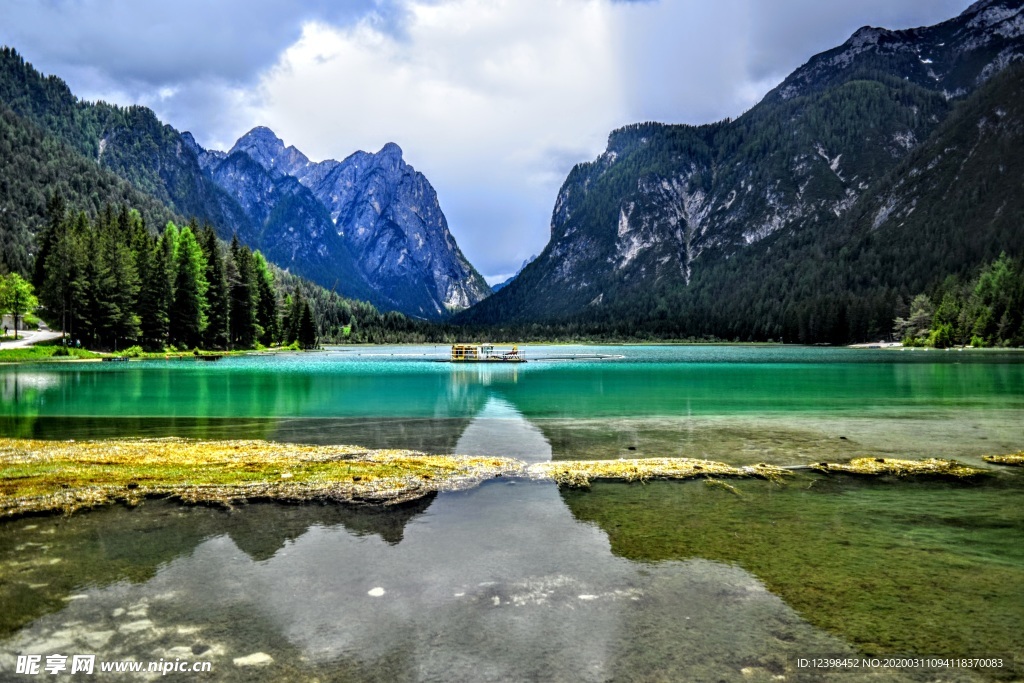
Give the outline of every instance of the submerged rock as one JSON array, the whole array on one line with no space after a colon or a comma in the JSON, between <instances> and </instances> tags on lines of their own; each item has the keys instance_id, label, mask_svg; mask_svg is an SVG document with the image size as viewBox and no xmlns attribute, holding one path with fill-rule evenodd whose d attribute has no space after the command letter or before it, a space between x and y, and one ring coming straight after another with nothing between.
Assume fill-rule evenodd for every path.
<instances>
[{"instance_id":1,"label":"submerged rock","mask_svg":"<svg viewBox=\"0 0 1024 683\"><path fill-rule=\"evenodd\" d=\"M247 667L254 666L258 667L267 666L273 663L273 659L269 654L261 652L257 652L246 656L233 659L233 665L240 667Z\"/></svg>"}]
</instances>

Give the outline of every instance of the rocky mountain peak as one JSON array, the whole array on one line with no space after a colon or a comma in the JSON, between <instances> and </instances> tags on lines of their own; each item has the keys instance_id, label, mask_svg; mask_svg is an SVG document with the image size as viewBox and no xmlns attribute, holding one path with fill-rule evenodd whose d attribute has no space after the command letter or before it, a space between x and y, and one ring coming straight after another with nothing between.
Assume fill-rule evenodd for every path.
<instances>
[{"instance_id":1,"label":"rocky mountain peak","mask_svg":"<svg viewBox=\"0 0 1024 683\"><path fill-rule=\"evenodd\" d=\"M449 230L435 191L425 176L406 163L399 145L389 141L377 153L357 152L340 162L322 162L300 176L300 182L310 188L328 210L339 234L344 235L368 276L381 282L391 296L408 300L414 307L403 309L417 317L438 318L478 302L490 293L490 288L462 254Z\"/></svg>"},{"instance_id":2,"label":"rocky mountain peak","mask_svg":"<svg viewBox=\"0 0 1024 683\"><path fill-rule=\"evenodd\" d=\"M854 33L844 44L854 48L863 48L870 45L877 45L884 36L891 35L892 32L887 29L869 26L863 26Z\"/></svg>"},{"instance_id":3,"label":"rocky mountain peak","mask_svg":"<svg viewBox=\"0 0 1024 683\"><path fill-rule=\"evenodd\" d=\"M384 170L388 173L395 173L399 172L408 166L403 158L403 152L400 146L393 142L388 142L375 154L371 154L373 165Z\"/></svg>"},{"instance_id":4,"label":"rocky mountain peak","mask_svg":"<svg viewBox=\"0 0 1024 683\"><path fill-rule=\"evenodd\" d=\"M962 97L1012 63L1024 59L1024 52L1019 39L1024 33L1024 4L1019 0L982 0L955 17L933 26L900 30L891 30L868 26L860 28L842 45L813 57L765 98L769 102L777 98L787 100L840 84L859 71L876 70L879 63L884 61L889 72L923 87L944 92L947 99Z\"/></svg>"},{"instance_id":5,"label":"rocky mountain peak","mask_svg":"<svg viewBox=\"0 0 1024 683\"><path fill-rule=\"evenodd\" d=\"M182 140L188 148L199 154L202 149L195 139L193 135L188 131L181 133Z\"/></svg>"},{"instance_id":6,"label":"rocky mountain peak","mask_svg":"<svg viewBox=\"0 0 1024 683\"><path fill-rule=\"evenodd\" d=\"M267 170L285 175L295 175L299 170L310 163L308 158L293 146L286 147L282 139L277 136L272 130L264 126L257 126L240 138L228 153L243 152Z\"/></svg>"},{"instance_id":7,"label":"rocky mountain peak","mask_svg":"<svg viewBox=\"0 0 1024 683\"><path fill-rule=\"evenodd\" d=\"M269 128L262 126L257 126L238 139L235 144L229 152L244 151L255 160L259 157L267 157L268 159L277 155L284 150L285 146L282 140Z\"/></svg>"},{"instance_id":8,"label":"rocky mountain peak","mask_svg":"<svg viewBox=\"0 0 1024 683\"><path fill-rule=\"evenodd\" d=\"M180 138L183 145L195 154L201 169L207 171L214 165L226 157L226 153L219 151L214 151L206 150L201 147L190 132L186 131L180 134Z\"/></svg>"},{"instance_id":9,"label":"rocky mountain peak","mask_svg":"<svg viewBox=\"0 0 1024 683\"><path fill-rule=\"evenodd\" d=\"M208 172L265 230L279 235L276 241L287 246L290 254L316 253L329 262L333 248L346 252L335 259L352 258L360 275L373 287L373 302L421 318L439 319L477 302L491 293L487 284L463 256L449 231L434 189L426 178L405 162L400 145L389 141L377 153L355 152L340 162L332 159L313 163L295 147L286 145L271 129L261 126L248 131ZM335 275L329 272L316 275L322 283L334 283ZM196 147L194 139L183 144ZM299 256L290 256L289 264Z\"/></svg>"},{"instance_id":10,"label":"rocky mountain peak","mask_svg":"<svg viewBox=\"0 0 1024 683\"><path fill-rule=\"evenodd\" d=\"M1014 0L980 0L974 3L961 13L960 18L972 17L969 23L973 27L992 26L1021 11L1020 3Z\"/></svg>"},{"instance_id":11,"label":"rocky mountain peak","mask_svg":"<svg viewBox=\"0 0 1024 683\"><path fill-rule=\"evenodd\" d=\"M393 142L387 142L376 155L381 158L396 158L401 159L403 155L403 151L399 145Z\"/></svg>"}]
</instances>

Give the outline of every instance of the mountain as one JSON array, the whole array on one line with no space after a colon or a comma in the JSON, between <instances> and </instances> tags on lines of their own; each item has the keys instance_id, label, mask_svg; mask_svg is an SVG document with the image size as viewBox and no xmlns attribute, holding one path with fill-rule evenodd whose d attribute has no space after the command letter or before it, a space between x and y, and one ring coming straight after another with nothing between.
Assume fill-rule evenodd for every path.
<instances>
[{"instance_id":1,"label":"mountain","mask_svg":"<svg viewBox=\"0 0 1024 683\"><path fill-rule=\"evenodd\" d=\"M47 156L57 146L76 164L62 164L63 169L31 190L38 198L26 249L31 252L33 236L43 219L43 197L47 191L60 190L71 207L98 211L97 198L79 191L83 177L121 178L134 192L120 194L131 206L144 208L157 202L167 208L162 212L146 212L162 220L168 215L190 217L212 224L221 239L230 240L236 233L246 246L262 250L277 265L350 297L385 306L389 303L378 295L354 265L354 258L343 249L333 253L316 242L322 208L314 199L311 205L279 202L281 208L268 225L254 221L233 196L218 185L199 163L202 152L191 138L160 122L150 109L136 106L124 108L102 103L81 102L57 76L43 76L11 48L0 49L0 106L11 113L19 126L36 131L40 154ZM19 178L18 170L12 167L12 182Z\"/></svg>"},{"instance_id":2,"label":"mountain","mask_svg":"<svg viewBox=\"0 0 1024 683\"><path fill-rule=\"evenodd\" d=\"M247 245L256 245L271 262L351 298L366 300L386 309L400 310L400 304L380 293L362 272L348 246L336 233L329 216L320 202L293 177L272 174L244 152L233 150L229 153L206 152L188 132L181 134L182 141L195 155L204 177L236 206L245 219L237 233L241 242Z\"/></svg>"},{"instance_id":3,"label":"mountain","mask_svg":"<svg viewBox=\"0 0 1024 683\"><path fill-rule=\"evenodd\" d=\"M1023 249L1020 174L1024 112L1021 105L1024 17L1020 0L983 0L942 25L902 31L863 27L841 46L811 58L741 118L700 126L641 123L613 131L603 155L572 170L556 197L548 246L510 285L455 319L475 324L541 321L629 334L840 342L886 334L909 297L951 274L967 273L1005 251L1020 255Z\"/></svg>"},{"instance_id":4,"label":"mountain","mask_svg":"<svg viewBox=\"0 0 1024 683\"><path fill-rule=\"evenodd\" d=\"M6 151L19 150L16 165L8 155L1 180L7 189L22 188L27 194L9 195L3 205L11 211L0 213L0 239L5 267L26 270L34 248L34 236L45 219L45 193L58 187L73 207L98 211L100 202L128 200L132 206L163 205L163 210L146 212L164 222L171 217L194 217L213 226L221 239L229 240L235 235L251 249L260 249L273 263L348 297L365 300L385 310L395 310L421 318L438 319L478 301L491 292L454 243L430 182L404 162L396 145L388 145L377 155L356 154L342 162L313 163L292 147L287 149L268 129L255 129L227 153L205 150L190 136L162 123L150 109L138 106L124 107L80 101L58 77L41 75L11 47L0 49L0 114L10 142ZM347 185L332 188L325 179L331 170L351 167L357 172L330 176ZM336 224L338 210L346 210L363 222ZM343 194L346 204L329 208L327 200ZM34 166L28 177L18 169L32 157ZM367 211L381 208L374 220ZM377 198L363 197L360 192L373 192ZM61 161L53 168L57 148Z\"/></svg>"},{"instance_id":5,"label":"mountain","mask_svg":"<svg viewBox=\"0 0 1024 683\"><path fill-rule=\"evenodd\" d=\"M216 183L236 199L255 222L263 224L280 199L287 196L290 202L316 203L321 214L313 243L320 247L328 244L327 232L349 252L364 278L373 285L376 296L400 311L422 318L440 319L457 310L466 308L488 296L491 290L461 252L449 230L435 191L424 175L405 162L400 146L389 142L377 153L356 152L342 161L313 162L293 146L287 147L270 129L259 126L240 138L228 153L199 153L200 162ZM328 253L335 253L340 247L328 245Z\"/></svg>"}]
</instances>

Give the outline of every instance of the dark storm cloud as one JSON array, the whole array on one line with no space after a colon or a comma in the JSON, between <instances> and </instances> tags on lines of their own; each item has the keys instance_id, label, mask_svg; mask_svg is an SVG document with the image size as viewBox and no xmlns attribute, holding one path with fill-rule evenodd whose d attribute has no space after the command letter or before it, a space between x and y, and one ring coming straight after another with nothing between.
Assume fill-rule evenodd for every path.
<instances>
[{"instance_id":1,"label":"dark storm cloud","mask_svg":"<svg viewBox=\"0 0 1024 683\"><path fill-rule=\"evenodd\" d=\"M53 0L46 2L15 0L5 3L0 41L15 47L40 66L88 66L111 79L142 83L158 86L201 78L220 78L235 82L247 82L273 63L281 51L299 37L303 21L315 19L344 24L373 10L378 3L368 0L339 3L320 0L300 4L270 0L178 0L174 2L147 2L128 0Z\"/></svg>"},{"instance_id":2,"label":"dark storm cloud","mask_svg":"<svg viewBox=\"0 0 1024 683\"><path fill-rule=\"evenodd\" d=\"M622 45L630 114L633 119L694 123L703 123L741 114L781 80L815 54L840 45L860 27L867 24L895 29L935 24L961 13L972 0L859 0L855 2L812 0L788 0L784 2L766 2L762 0L718 0L713 3L671 2L667 1L619 4L619 10L623 17L618 35Z\"/></svg>"},{"instance_id":3,"label":"dark storm cloud","mask_svg":"<svg viewBox=\"0 0 1024 683\"><path fill-rule=\"evenodd\" d=\"M385 26L394 19L390 0L309 0L300 4L273 0L179 0L172 2L125 0L10 0L5 2L0 31L0 43L14 47L40 71L61 76L76 94L86 99L102 99L124 105L138 103L152 107L164 120L183 130L192 129L202 144L224 146L250 123L244 119L260 74L274 64L283 50L299 38L303 23L314 20L341 26L363 18Z\"/></svg>"},{"instance_id":4,"label":"dark storm cloud","mask_svg":"<svg viewBox=\"0 0 1024 683\"><path fill-rule=\"evenodd\" d=\"M787 74L804 63L813 55L840 45L847 40L854 30L868 24L893 29L911 28L935 24L958 15L973 0L858 0L854 2L838 2L815 0L789 0L784 9L773 3L755 1L749 3L751 35L750 74L755 79Z\"/></svg>"}]
</instances>

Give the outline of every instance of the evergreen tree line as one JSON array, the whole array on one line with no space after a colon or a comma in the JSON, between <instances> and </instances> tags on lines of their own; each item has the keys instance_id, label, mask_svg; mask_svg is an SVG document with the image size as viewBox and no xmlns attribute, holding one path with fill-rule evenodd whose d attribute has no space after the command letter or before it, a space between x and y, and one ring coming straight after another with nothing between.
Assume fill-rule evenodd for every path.
<instances>
[{"instance_id":1,"label":"evergreen tree line","mask_svg":"<svg viewBox=\"0 0 1024 683\"><path fill-rule=\"evenodd\" d=\"M999 258L983 267L975 277L965 280L956 276L950 276L932 292L917 295L911 303L906 317L897 317L893 328L905 345L944 348L967 345L978 347L1003 346L1024 346L1024 263L1007 257L1004 252Z\"/></svg>"},{"instance_id":2,"label":"evergreen tree line","mask_svg":"<svg viewBox=\"0 0 1024 683\"><path fill-rule=\"evenodd\" d=\"M124 205L117 209L108 204L93 221L83 212L68 212L58 194L49 201L48 221L40 235L32 278L42 306L41 316L66 332L70 338L92 348L122 350L135 344L150 352L168 348L229 350L294 343L303 348L314 348L318 343L313 311L299 289L291 293L280 288L266 259L234 239L228 248L217 239L211 226L199 227L194 221L180 229L171 221L158 237L148 230L140 214Z\"/></svg>"}]
</instances>

